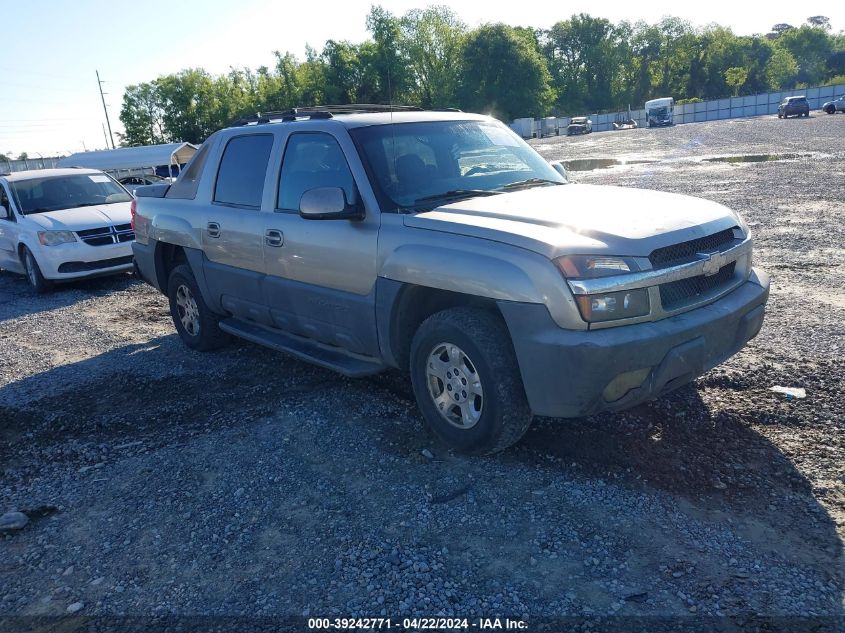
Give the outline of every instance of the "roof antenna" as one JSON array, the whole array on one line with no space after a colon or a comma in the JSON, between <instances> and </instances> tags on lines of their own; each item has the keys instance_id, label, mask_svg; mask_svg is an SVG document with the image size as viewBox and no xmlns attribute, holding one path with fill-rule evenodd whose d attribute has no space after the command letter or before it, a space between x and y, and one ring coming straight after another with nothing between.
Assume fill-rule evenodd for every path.
<instances>
[{"instance_id":1,"label":"roof antenna","mask_svg":"<svg viewBox=\"0 0 845 633\"><path fill-rule=\"evenodd\" d=\"M396 145L395 130L393 122L393 104L391 80L390 68L391 64L388 59L387 70L388 96L388 101L390 116L390 124L392 136L392 151L393 175L398 187L399 183L397 169Z\"/></svg>"}]
</instances>

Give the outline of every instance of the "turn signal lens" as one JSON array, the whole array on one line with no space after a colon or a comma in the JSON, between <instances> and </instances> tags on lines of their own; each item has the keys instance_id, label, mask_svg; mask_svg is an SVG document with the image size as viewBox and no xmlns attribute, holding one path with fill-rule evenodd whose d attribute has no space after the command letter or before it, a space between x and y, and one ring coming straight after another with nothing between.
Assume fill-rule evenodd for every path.
<instances>
[{"instance_id":1,"label":"turn signal lens","mask_svg":"<svg viewBox=\"0 0 845 633\"><path fill-rule=\"evenodd\" d=\"M628 273L638 271L639 267L633 258L625 257L590 255L570 255L555 260L558 267L567 278L596 278Z\"/></svg>"}]
</instances>

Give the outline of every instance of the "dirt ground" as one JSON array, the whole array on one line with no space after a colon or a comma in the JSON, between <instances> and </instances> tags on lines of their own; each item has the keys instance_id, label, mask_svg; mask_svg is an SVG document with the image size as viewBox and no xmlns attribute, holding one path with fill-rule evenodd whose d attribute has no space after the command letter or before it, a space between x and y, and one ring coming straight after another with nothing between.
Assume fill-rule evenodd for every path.
<instances>
[{"instance_id":1,"label":"dirt ground","mask_svg":"<svg viewBox=\"0 0 845 633\"><path fill-rule=\"evenodd\" d=\"M772 275L772 292L763 332L737 356L671 396L624 412L568 421L537 420L520 445L493 458L464 458L445 451L428 437L403 376L392 374L354 381L244 342L210 355L188 351L175 334L164 297L129 276L76 283L36 298L20 277L0 272L0 512L23 511L31 518L26 528L0 536L0 616L165 616L515 616L534 623L569 617L613 616L622 626L634 616L649 616L648 631L682 621L685 628L760 630L764 618L771 630L794 630L813 620L818 630L836 630L845 623L845 558L845 325L845 116L814 114L811 118L782 121L769 117L531 141L546 158L567 160L573 182L652 188L710 198L742 212L755 234L755 261ZM790 400L770 387L803 387L807 398ZM608 168L596 158L629 162Z\"/></svg>"}]
</instances>

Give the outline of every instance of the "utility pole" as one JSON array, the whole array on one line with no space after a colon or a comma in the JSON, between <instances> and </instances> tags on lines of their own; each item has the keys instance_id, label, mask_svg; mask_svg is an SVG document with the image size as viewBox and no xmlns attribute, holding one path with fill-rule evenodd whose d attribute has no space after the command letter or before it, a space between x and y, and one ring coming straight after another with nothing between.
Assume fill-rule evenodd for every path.
<instances>
[{"instance_id":1,"label":"utility pole","mask_svg":"<svg viewBox=\"0 0 845 633\"><path fill-rule=\"evenodd\" d=\"M111 141L111 146L113 150L115 147L112 133L108 113L104 98L104 94L102 89L102 85L103 81L100 80L98 71L95 71L97 78L106 120L108 126L108 130L109 138ZM108 147L108 141L107 144Z\"/></svg>"},{"instance_id":2,"label":"utility pole","mask_svg":"<svg viewBox=\"0 0 845 633\"><path fill-rule=\"evenodd\" d=\"M105 145L106 149L108 149L109 143L108 137L106 133L106 131L105 124L101 124L102 126L103 131L105 140Z\"/></svg>"}]
</instances>

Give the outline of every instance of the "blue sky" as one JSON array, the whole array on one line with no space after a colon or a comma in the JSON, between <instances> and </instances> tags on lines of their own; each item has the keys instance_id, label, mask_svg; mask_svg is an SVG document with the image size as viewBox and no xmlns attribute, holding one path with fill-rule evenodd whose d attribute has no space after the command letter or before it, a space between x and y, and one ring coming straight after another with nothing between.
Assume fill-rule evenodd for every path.
<instances>
[{"instance_id":1,"label":"blue sky","mask_svg":"<svg viewBox=\"0 0 845 633\"><path fill-rule=\"evenodd\" d=\"M203 67L217 74L231 67L273 65L272 50L290 51L302 58L306 42L319 49L327 39L365 40L365 18L372 0L351 0L302 3L261 0L157 2L82 0L72 2L0 0L3 18L3 45L0 49L0 152L49 155L104 148L104 117L94 70L101 72L113 129L120 130L118 116L124 87L188 67ZM639 2L608 0L600 3L558 2L497 2L493 0L470 0L448 3L470 27L489 21L544 28L583 10L616 21L623 19L656 22L666 13L685 18L697 25L719 22L740 34L766 32L775 22L802 23L810 13L828 15L835 31L845 28L845 5L828 3L808 6L781 0L753 5L732 0L710 0L706 2ZM397 15L426 4L405 0L384 0L381 4Z\"/></svg>"}]
</instances>

